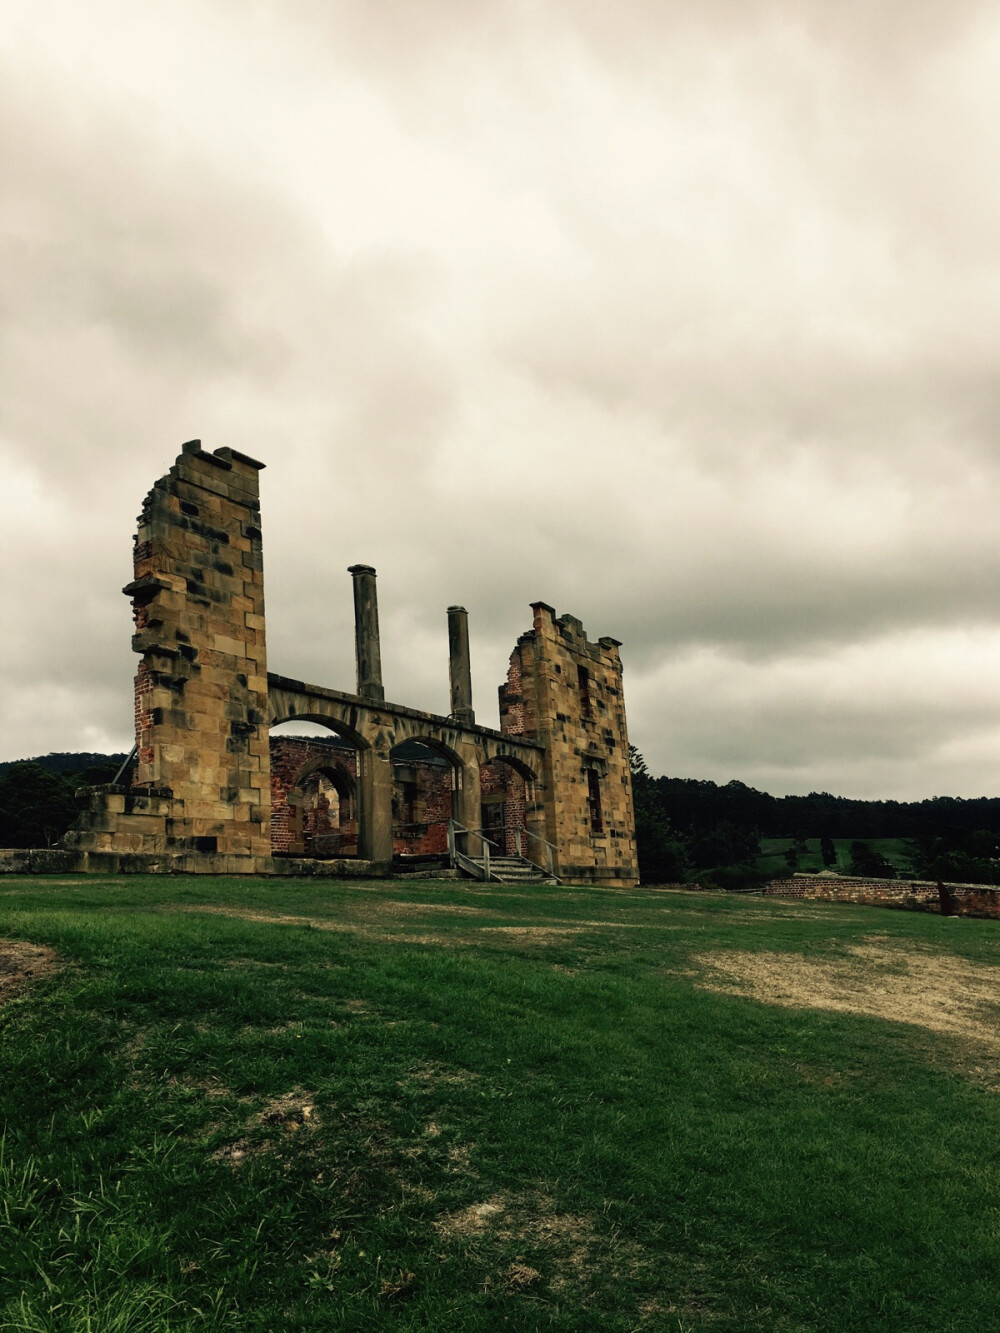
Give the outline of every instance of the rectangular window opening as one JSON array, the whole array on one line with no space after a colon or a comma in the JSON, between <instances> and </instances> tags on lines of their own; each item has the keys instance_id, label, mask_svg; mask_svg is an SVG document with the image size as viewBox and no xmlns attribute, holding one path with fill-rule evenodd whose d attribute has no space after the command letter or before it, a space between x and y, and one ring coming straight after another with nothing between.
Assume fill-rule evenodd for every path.
<instances>
[{"instance_id":1,"label":"rectangular window opening","mask_svg":"<svg viewBox=\"0 0 1000 1333\"><path fill-rule=\"evenodd\" d=\"M587 769L589 815L591 831L597 833L603 832L603 825L601 804L600 781L598 773L593 769Z\"/></svg>"},{"instance_id":2,"label":"rectangular window opening","mask_svg":"<svg viewBox=\"0 0 1000 1333\"><path fill-rule=\"evenodd\" d=\"M587 718L592 718L592 708L590 692L590 681L588 669L582 666L578 666L578 684L582 717Z\"/></svg>"}]
</instances>

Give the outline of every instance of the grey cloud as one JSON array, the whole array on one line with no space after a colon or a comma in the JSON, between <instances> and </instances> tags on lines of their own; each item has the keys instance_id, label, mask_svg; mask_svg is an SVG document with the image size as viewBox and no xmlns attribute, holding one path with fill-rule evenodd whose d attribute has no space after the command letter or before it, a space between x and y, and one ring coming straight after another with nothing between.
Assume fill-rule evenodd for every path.
<instances>
[{"instance_id":1,"label":"grey cloud","mask_svg":"<svg viewBox=\"0 0 1000 1333\"><path fill-rule=\"evenodd\" d=\"M291 4L178 6L186 42L162 62L138 9L122 14L121 52L105 43L99 76L87 90L60 65L58 34L39 35L32 73L4 68L1 319L0 467L44 483L8 530L2 746L6 756L79 745L94 734L128 736L131 660L124 598L133 517L145 491L192 435L261 457L271 667L342 688L354 679L349 562L379 567L386 688L401 701L440 710L448 697L444 607L457 600L470 608L478 712L495 722L495 689L535 597L580 616L590 634L623 638L633 735L655 767L785 788L807 785L875 793L996 787L987 758L973 744L977 715L992 726L992 701L978 693L978 714L953 707L983 664L950 657L933 701L886 700L878 636L921 631L943 642L960 627L996 624L997 374L995 104L976 43L990 31L990 6L935 3L622 3ZM850 643L873 645L846 700L817 668L779 707L762 682L808 656L833 661ZM696 651L720 653L726 667L704 680L684 666ZM218 71L217 91L198 83L204 56Z\"/></svg>"}]
</instances>

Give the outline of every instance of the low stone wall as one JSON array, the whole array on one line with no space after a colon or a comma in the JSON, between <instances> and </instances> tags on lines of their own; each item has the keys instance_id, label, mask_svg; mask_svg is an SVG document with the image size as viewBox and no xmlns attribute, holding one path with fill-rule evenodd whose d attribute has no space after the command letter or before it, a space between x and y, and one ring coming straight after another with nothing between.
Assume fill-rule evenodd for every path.
<instances>
[{"instance_id":1,"label":"low stone wall","mask_svg":"<svg viewBox=\"0 0 1000 1333\"><path fill-rule=\"evenodd\" d=\"M390 873L388 868L363 859L318 859L290 857L246 858L207 853L190 853L174 856L166 854L101 852L57 849L0 849L0 875L88 873L93 874L156 874L259 875L279 877L306 876L351 878L385 877Z\"/></svg>"},{"instance_id":2,"label":"low stone wall","mask_svg":"<svg viewBox=\"0 0 1000 1333\"><path fill-rule=\"evenodd\" d=\"M934 912L941 912L940 892L936 882L909 880L886 880L825 876L797 875L789 878L772 880L761 891L766 895ZM954 915L1000 920L1000 887L964 884L949 884L945 887L950 898Z\"/></svg>"}]
</instances>

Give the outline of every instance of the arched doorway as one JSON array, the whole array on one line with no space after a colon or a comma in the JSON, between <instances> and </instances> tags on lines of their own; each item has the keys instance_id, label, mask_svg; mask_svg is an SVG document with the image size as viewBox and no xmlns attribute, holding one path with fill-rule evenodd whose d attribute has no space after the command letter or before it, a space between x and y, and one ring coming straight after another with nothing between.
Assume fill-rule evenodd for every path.
<instances>
[{"instance_id":1,"label":"arched doorway","mask_svg":"<svg viewBox=\"0 0 1000 1333\"><path fill-rule=\"evenodd\" d=\"M358 856L359 826L359 752L352 740L324 721L298 719L271 727L271 775L272 797L271 837L272 855L326 859Z\"/></svg>"},{"instance_id":2,"label":"arched doorway","mask_svg":"<svg viewBox=\"0 0 1000 1333\"><path fill-rule=\"evenodd\" d=\"M393 845L394 856L400 858L444 855L448 849L448 822L455 815L459 768L457 757L443 746L421 739L407 739L391 750Z\"/></svg>"},{"instance_id":3,"label":"arched doorway","mask_svg":"<svg viewBox=\"0 0 1000 1333\"><path fill-rule=\"evenodd\" d=\"M527 810L531 779L524 767L507 758L498 757L480 767L482 826L485 834L504 856L526 856L533 861L539 858L529 850L527 835Z\"/></svg>"}]
</instances>

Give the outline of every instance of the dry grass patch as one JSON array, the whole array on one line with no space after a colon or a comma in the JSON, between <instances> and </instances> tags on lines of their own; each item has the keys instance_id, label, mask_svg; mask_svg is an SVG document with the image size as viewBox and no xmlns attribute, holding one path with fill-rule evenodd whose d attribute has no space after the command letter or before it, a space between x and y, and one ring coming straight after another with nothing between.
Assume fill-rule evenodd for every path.
<instances>
[{"instance_id":1,"label":"dry grass patch","mask_svg":"<svg viewBox=\"0 0 1000 1333\"><path fill-rule=\"evenodd\" d=\"M503 937L514 943L541 944L563 944L587 928L583 926L523 925L514 926L498 925L479 927L480 939L484 942L492 940L498 936Z\"/></svg>"},{"instance_id":2,"label":"dry grass patch","mask_svg":"<svg viewBox=\"0 0 1000 1333\"><path fill-rule=\"evenodd\" d=\"M281 913L270 913L248 908L244 909L211 904L169 904L156 909L170 913L204 914L267 924L286 924L312 927L318 929L338 932L353 931L358 928L350 923L334 921L329 918Z\"/></svg>"},{"instance_id":3,"label":"dry grass patch","mask_svg":"<svg viewBox=\"0 0 1000 1333\"><path fill-rule=\"evenodd\" d=\"M12 999L32 982L54 972L58 966L55 953L51 948L19 940L0 940L0 1006Z\"/></svg>"},{"instance_id":4,"label":"dry grass patch","mask_svg":"<svg viewBox=\"0 0 1000 1333\"><path fill-rule=\"evenodd\" d=\"M890 947L879 938L848 949L848 956L820 959L795 953L722 951L694 957L709 975L700 984L709 989L791 1008L813 1008L872 1016L974 1041L1000 1055L1000 969L912 946Z\"/></svg>"},{"instance_id":5,"label":"dry grass patch","mask_svg":"<svg viewBox=\"0 0 1000 1333\"><path fill-rule=\"evenodd\" d=\"M428 1088L434 1086L466 1086L478 1080L481 1076L473 1070L451 1068L432 1061L423 1061L407 1072L406 1080Z\"/></svg>"},{"instance_id":6,"label":"dry grass patch","mask_svg":"<svg viewBox=\"0 0 1000 1333\"><path fill-rule=\"evenodd\" d=\"M438 1218L434 1225L442 1240L481 1246L492 1244L525 1251L500 1269L494 1281L509 1291L523 1291L544 1279L554 1292L573 1290L581 1296L596 1268L613 1269L616 1273L635 1275L646 1261L642 1247L612 1235L602 1235L587 1215L560 1212L545 1192L502 1193Z\"/></svg>"}]
</instances>

